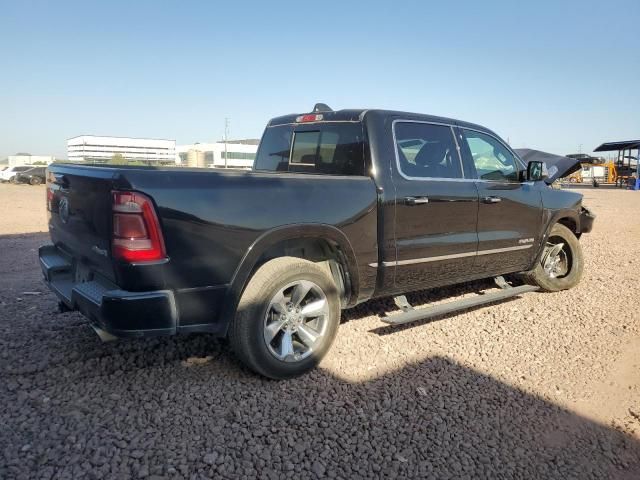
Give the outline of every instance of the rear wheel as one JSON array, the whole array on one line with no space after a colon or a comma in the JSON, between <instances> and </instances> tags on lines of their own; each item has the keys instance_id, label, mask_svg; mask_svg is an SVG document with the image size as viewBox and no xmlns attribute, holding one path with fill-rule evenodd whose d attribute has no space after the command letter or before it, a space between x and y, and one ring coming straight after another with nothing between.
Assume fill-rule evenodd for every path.
<instances>
[{"instance_id":1,"label":"rear wheel","mask_svg":"<svg viewBox=\"0 0 640 480\"><path fill-rule=\"evenodd\" d=\"M578 284L582 274L584 261L581 246L577 238L572 231L562 224L555 224L551 230L539 262L533 270L525 274L525 279L530 283L538 286L543 290L551 292L563 290L571 288Z\"/></svg>"},{"instance_id":2,"label":"rear wheel","mask_svg":"<svg viewBox=\"0 0 640 480\"><path fill-rule=\"evenodd\" d=\"M42 180L38 177L35 176L31 178L29 182L30 184L35 186L36 185L40 185L42 182Z\"/></svg>"},{"instance_id":3,"label":"rear wheel","mask_svg":"<svg viewBox=\"0 0 640 480\"><path fill-rule=\"evenodd\" d=\"M340 316L340 307L338 294L334 281L326 270L314 263L293 257L283 257L269 261L258 269L251 279L240 300L235 317L230 327L229 339L232 348L239 359L255 372L274 379L283 379L298 376L314 368L328 351L337 332Z\"/></svg>"}]
</instances>

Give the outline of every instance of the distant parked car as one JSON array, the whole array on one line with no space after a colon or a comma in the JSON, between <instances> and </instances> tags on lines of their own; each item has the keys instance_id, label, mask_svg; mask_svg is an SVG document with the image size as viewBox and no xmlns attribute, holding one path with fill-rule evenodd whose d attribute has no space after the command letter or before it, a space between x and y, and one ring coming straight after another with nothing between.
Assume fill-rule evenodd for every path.
<instances>
[{"instance_id":1,"label":"distant parked car","mask_svg":"<svg viewBox=\"0 0 640 480\"><path fill-rule=\"evenodd\" d=\"M43 184L46 180L46 167L35 167L17 174L14 178L14 183L27 183L31 185L38 185Z\"/></svg>"},{"instance_id":2,"label":"distant parked car","mask_svg":"<svg viewBox=\"0 0 640 480\"><path fill-rule=\"evenodd\" d=\"M15 180L15 176L19 173L22 173L35 167L32 166L14 166L10 167L7 167L0 171L0 182L12 182Z\"/></svg>"}]
</instances>

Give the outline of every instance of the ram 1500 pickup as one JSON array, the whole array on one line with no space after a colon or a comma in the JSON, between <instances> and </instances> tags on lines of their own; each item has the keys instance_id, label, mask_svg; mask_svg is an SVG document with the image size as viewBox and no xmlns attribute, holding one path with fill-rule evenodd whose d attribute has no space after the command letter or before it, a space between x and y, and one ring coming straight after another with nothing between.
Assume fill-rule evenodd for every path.
<instances>
[{"instance_id":1,"label":"ram 1500 pickup","mask_svg":"<svg viewBox=\"0 0 640 480\"><path fill-rule=\"evenodd\" d=\"M526 164L500 137L483 126L436 116L381 110L333 110L319 103L311 113L286 115L272 119L265 129L252 171L54 164L48 168L47 205L51 243L40 248L39 257L46 282L59 298L60 308L80 310L102 338L176 334L182 332L210 332L227 338L236 355L254 371L272 378L289 378L312 369L327 352L338 330L341 310L380 296L400 296L404 293L496 276L505 292L486 296L484 303L531 290L557 291L577 285L584 267L579 237L591 229L593 218L578 193L549 188L555 179L576 168L575 160L568 165L548 165L533 160ZM405 311L396 323L412 321L425 315L398 301ZM521 271L525 285L512 287L500 276ZM462 301L448 311L470 306Z\"/></svg>"}]
</instances>

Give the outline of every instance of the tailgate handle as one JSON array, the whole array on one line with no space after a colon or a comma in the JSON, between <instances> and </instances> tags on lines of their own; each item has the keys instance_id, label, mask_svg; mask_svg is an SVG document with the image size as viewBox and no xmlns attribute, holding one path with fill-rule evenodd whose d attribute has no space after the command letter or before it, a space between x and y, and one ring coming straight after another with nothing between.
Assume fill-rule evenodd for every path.
<instances>
[{"instance_id":1,"label":"tailgate handle","mask_svg":"<svg viewBox=\"0 0 640 480\"><path fill-rule=\"evenodd\" d=\"M68 188L69 184L67 177L63 174L55 174L54 172L54 179L53 183L54 183L64 188Z\"/></svg>"},{"instance_id":2,"label":"tailgate handle","mask_svg":"<svg viewBox=\"0 0 640 480\"><path fill-rule=\"evenodd\" d=\"M503 200L499 197L492 196L488 196L483 198L483 202L489 204L493 204L501 202Z\"/></svg>"},{"instance_id":3,"label":"tailgate handle","mask_svg":"<svg viewBox=\"0 0 640 480\"><path fill-rule=\"evenodd\" d=\"M419 205L423 204L427 204L429 201L428 197L406 197L405 200L405 204L411 206Z\"/></svg>"}]
</instances>

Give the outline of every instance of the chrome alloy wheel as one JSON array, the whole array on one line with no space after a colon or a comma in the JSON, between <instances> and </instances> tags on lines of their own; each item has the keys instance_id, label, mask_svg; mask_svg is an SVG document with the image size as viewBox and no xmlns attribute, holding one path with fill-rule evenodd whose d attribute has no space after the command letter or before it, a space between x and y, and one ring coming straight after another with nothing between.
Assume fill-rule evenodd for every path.
<instances>
[{"instance_id":1,"label":"chrome alloy wheel","mask_svg":"<svg viewBox=\"0 0 640 480\"><path fill-rule=\"evenodd\" d=\"M285 362L296 362L307 358L318 346L327 329L330 311L326 296L320 287L311 281L303 280L298 280L287 285L278 291L271 300L267 309L264 320L264 339L270 353L278 359Z\"/></svg>"},{"instance_id":2,"label":"chrome alloy wheel","mask_svg":"<svg viewBox=\"0 0 640 480\"><path fill-rule=\"evenodd\" d=\"M550 278L561 278L567 275L570 269L570 260L565 249L565 243L563 242L553 243L551 238L547 243L541 260L542 265L545 272Z\"/></svg>"}]
</instances>

